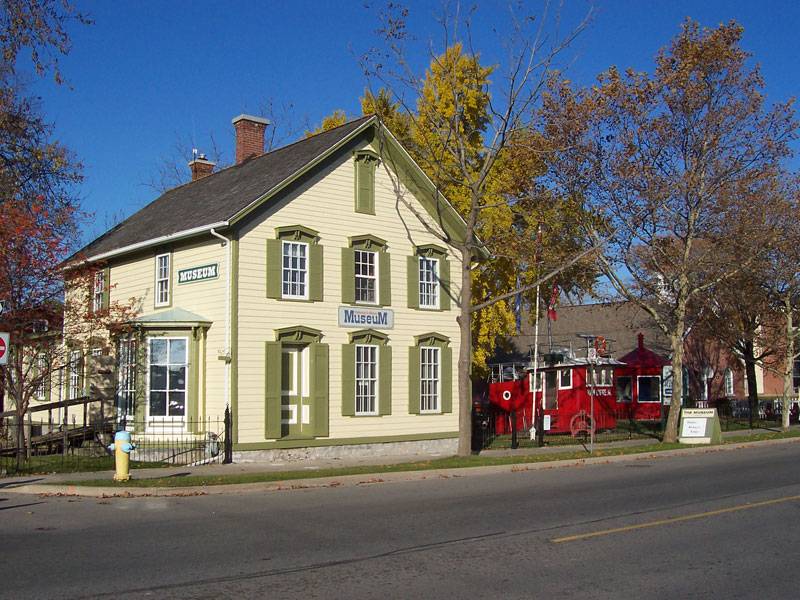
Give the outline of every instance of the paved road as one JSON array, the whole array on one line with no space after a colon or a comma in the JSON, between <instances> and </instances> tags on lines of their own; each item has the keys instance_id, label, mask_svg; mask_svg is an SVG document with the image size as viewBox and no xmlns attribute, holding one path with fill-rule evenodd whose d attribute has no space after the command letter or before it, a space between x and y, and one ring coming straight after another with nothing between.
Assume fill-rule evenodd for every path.
<instances>
[{"instance_id":1,"label":"paved road","mask_svg":"<svg viewBox=\"0 0 800 600\"><path fill-rule=\"evenodd\" d=\"M731 451L583 467L353 487L239 495L105 500L24 496L0 493L0 597L5 598L432 598L791 598L800 596L797 580L800 573L800 442Z\"/></svg>"}]
</instances>

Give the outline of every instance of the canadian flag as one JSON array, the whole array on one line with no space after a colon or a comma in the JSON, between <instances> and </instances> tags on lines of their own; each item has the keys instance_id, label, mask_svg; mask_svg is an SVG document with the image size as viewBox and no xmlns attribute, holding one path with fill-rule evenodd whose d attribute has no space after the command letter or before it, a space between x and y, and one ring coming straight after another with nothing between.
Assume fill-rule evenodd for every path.
<instances>
[{"instance_id":1,"label":"canadian flag","mask_svg":"<svg viewBox=\"0 0 800 600\"><path fill-rule=\"evenodd\" d=\"M559 289L557 285L558 284L554 284L552 290L551 298L547 310L548 318L553 321L557 320L556 304L557 304L559 293Z\"/></svg>"}]
</instances>

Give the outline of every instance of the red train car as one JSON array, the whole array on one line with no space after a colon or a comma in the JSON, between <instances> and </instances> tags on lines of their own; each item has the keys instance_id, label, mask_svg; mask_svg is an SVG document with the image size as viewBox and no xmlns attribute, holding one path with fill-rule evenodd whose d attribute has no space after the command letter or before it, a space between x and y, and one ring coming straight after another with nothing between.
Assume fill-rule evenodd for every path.
<instances>
[{"instance_id":1,"label":"red train car","mask_svg":"<svg viewBox=\"0 0 800 600\"><path fill-rule=\"evenodd\" d=\"M670 361L645 347L643 333L638 333L638 347L619 359L626 364L615 371L615 386L617 394L617 417L642 421L660 419L662 414L662 379L663 367L669 365Z\"/></svg>"},{"instance_id":2,"label":"red train car","mask_svg":"<svg viewBox=\"0 0 800 600\"><path fill-rule=\"evenodd\" d=\"M501 411L495 422L495 433L499 435L510 433L515 419L517 431L526 431L537 423L541 411L545 433L575 434L615 428L619 419L643 421L658 420L661 416L661 374L667 360L644 347L643 337L640 333L638 348L618 360L604 354L605 344L603 340L601 351L587 349L585 357L575 356L571 349L544 354L537 370L537 383L535 393L533 383L533 366L516 363L492 365L492 378L489 385L489 401Z\"/></svg>"},{"instance_id":3,"label":"red train car","mask_svg":"<svg viewBox=\"0 0 800 600\"><path fill-rule=\"evenodd\" d=\"M493 379L489 386L489 401L501 410L502 418L496 419L495 434L506 434L512 430L511 418L516 418L517 431L527 430L537 422L537 418L542 410L545 431L551 433L584 433L590 430L613 429L616 425L616 407L614 387L614 369L624 365L610 357L598 357L591 361L567 354L550 354L537 370L537 383L534 404L533 367L529 365L511 364L493 366Z\"/></svg>"}]
</instances>

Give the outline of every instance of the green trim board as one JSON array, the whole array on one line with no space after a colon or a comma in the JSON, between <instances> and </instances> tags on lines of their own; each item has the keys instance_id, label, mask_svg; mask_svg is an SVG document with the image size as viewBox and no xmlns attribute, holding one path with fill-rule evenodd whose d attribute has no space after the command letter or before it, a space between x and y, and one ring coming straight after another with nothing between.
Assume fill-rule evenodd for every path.
<instances>
[{"instance_id":1,"label":"green trim board","mask_svg":"<svg viewBox=\"0 0 800 600\"><path fill-rule=\"evenodd\" d=\"M298 325L275 329L275 340L279 342L301 344L318 343L322 340L323 334L321 331L304 325Z\"/></svg>"},{"instance_id":2,"label":"green trim board","mask_svg":"<svg viewBox=\"0 0 800 600\"><path fill-rule=\"evenodd\" d=\"M232 436L234 445L238 442L239 423L238 406L238 330L239 266L239 244L238 233L233 233L230 237L230 250L231 254L230 267L230 317L231 361L229 366L230 372L230 407L232 418Z\"/></svg>"},{"instance_id":3,"label":"green trim board","mask_svg":"<svg viewBox=\"0 0 800 600\"><path fill-rule=\"evenodd\" d=\"M405 434L386 436L343 438L332 438L300 440L283 440L268 442L249 442L234 444L234 451L246 451L311 447L384 443L437 440L458 438L458 431L451 432L441 432L414 434Z\"/></svg>"}]
</instances>

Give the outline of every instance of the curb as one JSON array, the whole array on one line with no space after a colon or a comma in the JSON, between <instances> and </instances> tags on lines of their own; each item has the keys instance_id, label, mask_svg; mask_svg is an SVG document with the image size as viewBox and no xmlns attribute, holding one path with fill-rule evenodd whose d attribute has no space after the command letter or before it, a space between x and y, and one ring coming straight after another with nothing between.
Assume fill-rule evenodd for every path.
<instances>
[{"instance_id":1,"label":"curb","mask_svg":"<svg viewBox=\"0 0 800 600\"><path fill-rule=\"evenodd\" d=\"M178 497L288 491L311 489L366 486L384 483L448 479L515 472L524 472L606 464L716 452L723 452L762 446L800 443L800 437L709 446L703 446L651 452L526 463L384 473L364 474L253 483L178 487L127 488L48 484L27 484L14 487L0 488L0 493L25 494L47 497L53 496L107 498Z\"/></svg>"}]
</instances>

